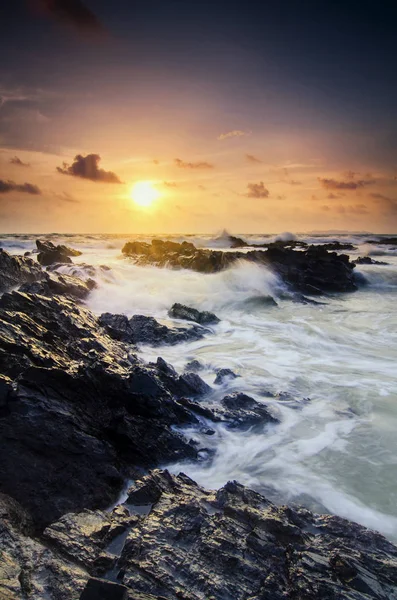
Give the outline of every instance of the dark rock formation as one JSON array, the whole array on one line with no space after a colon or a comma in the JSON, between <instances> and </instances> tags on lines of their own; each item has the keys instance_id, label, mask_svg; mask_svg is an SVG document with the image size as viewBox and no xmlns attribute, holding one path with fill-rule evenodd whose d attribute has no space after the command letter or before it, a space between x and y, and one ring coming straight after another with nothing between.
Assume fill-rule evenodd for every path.
<instances>
[{"instance_id":1,"label":"dark rock formation","mask_svg":"<svg viewBox=\"0 0 397 600\"><path fill-rule=\"evenodd\" d=\"M246 394L240 393L234 393L224 397L221 403L224 409L222 416L222 420L228 421L228 427L233 428L244 429L259 425L274 424L280 422L269 411L267 406L258 402Z\"/></svg>"},{"instance_id":2,"label":"dark rock formation","mask_svg":"<svg viewBox=\"0 0 397 600\"><path fill-rule=\"evenodd\" d=\"M319 294L337 292L351 292L357 289L353 274L354 265L349 260L348 256L329 252L321 247L311 246L304 250L297 251L282 245L269 246L267 250L255 250L247 253L214 251L205 249L196 249L193 244L185 242L181 244L159 240L153 240L151 244L140 242L132 242L125 244L122 251L127 256L133 257L137 264L150 264L190 269L205 273L213 273L228 268L238 260L245 260L265 265L282 278L293 290L307 294Z\"/></svg>"},{"instance_id":3,"label":"dark rock formation","mask_svg":"<svg viewBox=\"0 0 397 600\"><path fill-rule=\"evenodd\" d=\"M188 362L185 367L185 371L188 372L195 372L203 370L205 367L199 360L195 359Z\"/></svg>"},{"instance_id":4,"label":"dark rock formation","mask_svg":"<svg viewBox=\"0 0 397 600\"><path fill-rule=\"evenodd\" d=\"M141 315L135 315L129 319L124 315L120 315L108 313L103 313L99 318L100 324L106 328L109 334L115 339L123 341L132 344L136 344L141 343L156 346L163 344L173 345L181 342L190 341L201 339L208 330L201 327L195 326L188 328L170 328L160 323L152 317Z\"/></svg>"},{"instance_id":5,"label":"dark rock formation","mask_svg":"<svg viewBox=\"0 0 397 600\"><path fill-rule=\"evenodd\" d=\"M197 600L205 598L243 600L250 598L269 600L284 600L288 598L302 600L370 599L387 600L397 596L397 548L380 535L343 519L327 515L316 515L305 509L292 509L285 506L278 507L259 494L235 482L230 482L217 492L207 492L183 474L173 478L166 472L156 471L135 484L130 491L129 502L140 505L154 504L151 509L130 531L117 566L121 580L131 593L150 593L156 598Z\"/></svg>"},{"instance_id":6,"label":"dark rock formation","mask_svg":"<svg viewBox=\"0 0 397 600\"><path fill-rule=\"evenodd\" d=\"M218 369L216 372L216 377L214 381L214 384L218 384L219 385L223 383L228 380L234 379L238 377L231 369L227 368L222 368L224 369Z\"/></svg>"},{"instance_id":7,"label":"dark rock formation","mask_svg":"<svg viewBox=\"0 0 397 600\"><path fill-rule=\"evenodd\" d=\"M365 243L373 244L378 245L397 245L397 237L382 237L376 240L370 239L365 241Z\"/></svg>"},{"instance_id":8,"label":"dark rock formation","mask_svg":"<svg viewBox=\"0 0 397 600\"><path fill-rule=\"evenodd\" d=\"M86 298L91 291L96 287L96 282L91 279L84 281L77 277L56 273L45 273L46 278L42 280L22 285L19 289L21 292L37 294L45 296L60 295L67 295L80 300Z\"/></svg>"},{"instance_id":9,"label":"dark rock formation","mask_svg":"<svg viewBox=\"0 0 397 600\"><path fill-rule=\"evenodd\" d=\"M64 245L55 246L51 241L47 240L42 241L40 240L36 240L36 244L38 252L37 258L39 263L44 266L51 265L55 263L72 263L71 256L79 256L83 253L79 251L68 247Z\"/></svg>"},{"instance_id":10,"label":"dark rock formation","mask_svg":"<svg viewBox=\"0 0 397 600\"><path fill-rule=\"evenodd\" d=\"M45 272L42 270L39 264L31 259L26 257L12 255L0 248L0 293L25 283L30 283L44 279L46 276Z\"/></svg>"},{"instance_id":11,"label":"dark rock formation","mask_svg":"<svg viewBox=\"0 0 397 600\"><path fill-rule=\"evenodd\" d=\"M168 312L169 316L173 318L192 321L196 322L202 325L218 324L220 320L214 313L207 311L200 311L196 309L189 307L179 303L175 303Z\"/></svg>"},{"instance_id":12,"label":"dark rock formation","mask_svg":"<svg viewBox=\"0 0 397 600\"><path fill-rule=\"evenodd\" d=\"M108 513L89 511L66 515L46 528L40 540L33 539L29 518L17 502L0 495L0 595L8 600L49 598L53 600L113 600L127 598L133 600L201 600L205 599L234 600L320 600L391 600L397 598L397 548L379 534L341 518L328 515L317 515L305 509L274 505L262 495L235 482L229 482L217 492L205 490L184 474L175 477L164 471L155 471L137 481L130 489L127 503Z\"/></svg>"},{"instance_id":13,"label":"dark rock formation","mask_svg":"<svg viewBox=\"0 0 397 600\"><path fill-rule=\"evenodd\" d=\"M375 260L368 256L363 256L365 257L359 257L351 262L357 265L366 264L374 265L372 264L379 265L388 265L388 263L387 262L379 261Z\"/></svg>"},{"instance_id":14,"label":"dark rock formation","mask_svg":"<svg viewBox=\"0 0 397 600\"><path fill-rule=\"evenodd\" d=\"M331 251L344 251L342 250L352 251L356 250L356 248L353 244L349 243L344 243L337 241L333 241L335 242L331 242L317 245L314 247L320 248L324 250Z\"/></svg>"},{"instance_id":15,"label":"dark rock formation","mask_svg":"<svg viewBox=\"0 0 397 600\"><path fill-rule=\"evenodd\" d=\"M159 367L141 365L128 346L109 337L89 311L65 298L11 292L0 297L0 373L4 374L0 388L0 453L2 460L0 475L0 491L9 494L28 508L38 525L48 524L66 511L105 507L114 500L131 465L150 466L185 457L196 457L196 449L172 429L172 425L194 423L198 419L177 401L165 384L170 380ZM204 382L196 375L183 375L178 385L181 394L195 396L200 393Z\"/></svg>"}]
</instances>

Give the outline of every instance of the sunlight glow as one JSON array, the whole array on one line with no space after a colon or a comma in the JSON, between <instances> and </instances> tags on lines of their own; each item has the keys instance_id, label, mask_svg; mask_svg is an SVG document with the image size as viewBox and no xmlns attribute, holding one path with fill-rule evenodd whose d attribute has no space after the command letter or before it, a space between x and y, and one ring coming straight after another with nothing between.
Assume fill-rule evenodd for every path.
<instances>
[{"instance_id":1,"label":"sunlight glow","mask_svg":"<svg viewBox=\"0 0 397 600\"><path fill-rule=\"evenodd\" d=\"M135 204L141 207L149 207L160 197L160 193L151 181L137 181L133 186L131 190L131 197Z\"/></svg>"}]
</instances>

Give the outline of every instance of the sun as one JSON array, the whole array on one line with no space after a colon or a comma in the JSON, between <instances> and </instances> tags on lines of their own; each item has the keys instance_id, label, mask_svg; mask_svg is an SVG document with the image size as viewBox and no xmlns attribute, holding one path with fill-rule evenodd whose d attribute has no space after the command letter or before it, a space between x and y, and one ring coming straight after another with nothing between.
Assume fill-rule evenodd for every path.
<instances>
[{"instance_id":1,"label":"sun","mask_svg":"<svg viewBox=\"0 0 397 600\"><path fill-rule=\"evenodd\" d=\"M150 181L137 181L133 186L131 190L131 198L138 206L143 207L150 207L160 196L160 192L155 188L154 184Z\"/></svg>"}]
</instances>

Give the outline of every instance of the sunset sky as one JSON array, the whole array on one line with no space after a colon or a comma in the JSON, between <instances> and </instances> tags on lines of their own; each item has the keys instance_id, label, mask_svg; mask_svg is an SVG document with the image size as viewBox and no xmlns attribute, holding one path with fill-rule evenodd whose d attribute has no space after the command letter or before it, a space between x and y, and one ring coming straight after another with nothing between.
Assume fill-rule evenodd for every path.
<instances>
[{"instance_id":1,"label":"sunset sky","mask_svg":"<svg viewBox=\"0 0 397 600\"><path fill-rule=\"evenodd\" d=\"M213 232L226 228L234 233L327 230L348 230L392 233L397 231L397 125L396 10L392 1L320 2L181 1L85 0L18 0L1 7L0 70L0 232L75 232L144 233ZM135 183L144 181L157 197L145 207L139 204L131 191Z\"/></svg>"}]
</instances>

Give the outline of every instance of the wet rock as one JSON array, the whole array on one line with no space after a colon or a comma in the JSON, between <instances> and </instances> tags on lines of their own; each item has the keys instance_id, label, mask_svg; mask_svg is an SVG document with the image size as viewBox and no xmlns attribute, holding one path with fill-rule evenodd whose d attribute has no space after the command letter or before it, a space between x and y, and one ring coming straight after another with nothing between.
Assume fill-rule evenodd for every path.
<instances>
[{"instance_id":1,"label":"wet rock","mask_svg":"<svg viewBox=\"0 0 397 600\"><path fill-rule=\"evenodd\" d=\"M359 257L351 262L357 265L366 264L367 264L374 265L372 264L379 265L387 265L390 263L375 260L368 256L363 256L365 257Z\"/></svg>"},{"instance_id":2,"label":"wet rock","mask_svg":"<svg viewBox=\"0 0 397 600\"><path fill-rule=\"evenodd\" d=\"M173 429L173 425L195 424L198 417L177 401L173 391L174 386L184 393L199 394L204 382L187 377L180 381L170 369L165 373L163 363L150 366L142 364L131 352L131 347L111 338L100 325L94 315L68 298L59 296L48 297L20 292L5 293L0 299L0 373L4 373L0 387L0 453L3 459L0 474L0 491L11 495L30 511L38 527L44 527L65 513L78 510L104 508L114 501L132 465L150 467L162 462L197 456L195 447Z\"/></svg>"},{"instance_id":3,"label":"wet rock","mask_svg":"<svg viewBox=\"0 0 397 600\"><path fill-rule=\"evenodd\" d=\"M244 301L244 305L248 308L254 309L264 307L270 307L279 306L275 300L272 296L266 295L258 295L260 296L255 296L248 298Z\"/></svg>"},{"instance_id":4,"label":"wet rock","mask_svg":"<svg viewBox=\"0 0 397 600\"><path fill-rule=\"evenodd\" d=\"M36 244L38 252L37 259L41 265L46 266L56 263L72 263L71 256L81 256L81 252L68 247L64 245L55 246L50 240L36 240Z\"/></svg>"},{"instance_id":5,"label":"wet rock","mask_svg":"<svg viewBox=\"0 0 397 600\"><path fill-rule=\"evenodd\" d=\"M316 515L305 509L274 505L263 496L235 482L230 482L217 492L206 491L182 473L177 477L161 471L155 471L139 481L131 488L129 501L138 504L153 504L149 513L137 522L128 535L118 566L123 570L123 582L130 595L150 593L155 597L194 600L205 598L243 600L250 598L269 600L284 600L290 598L309 600L334 600L338 598L388 600L397 596L397 548L380 535L343 519L327 515Z\"/></svg>"},{"instance_id":6,"label":"wet rock","mask_svg":"<svg viewBox=\"0 0 397 600\"><path fill-rule=\"evenodd\" d=\"M190 269L204 273L214 273L225 269L233 265L236 261L243 260L265 265L282 278L293 290L306 294L319 294L337 292L351 292L357 289L353 274L354 264L350 262L347 255L330 252L320 247L312 246L299 251L293 249L283 244L268 245L267 250L253 250L247 253L214 251L206 249L198 249L189 243L178 244L174 242L167 242L160 240L153 240L152 245L139 242L127 243L122 250L125 255L133 258L137 264L153 264L159 266Z\"/></svg>"},{"instance_id":7,"label":"wet rock","mask_svg":"<svg viewBox=\"0 0 397 600\"><path fill-rule=\"evenodd\" d=\"M127 588L123 585L97 578L90 578L87 583L80 597L80 600L128 600Z\"/></svg>"},{"instance_id":8,"label":"wet rock","mask_svg":"<svg viewBox=\"0 0 397 600\"><path fill-rule=\"evenodd\" d=\"M397 245L397 237L381 237L376 240L370 239L371 240L366 240L365 243L380 245Z\"/></svg>"},{"instance_id":9,"label":"wet rock","mask_svg":"<svg viewBox=\"0 0 397 600\"><path fill-rule=\"evenodd\" d=\"M188 372L197 372L203 370L205 367L199 360L195 359L188 362L185 367L185 371Z\"/></svg>"},{"instance_id":10,"label":"wet rock","mask_svg":"<svg viewBox=\"0 0 397 600\"><path fill-rule=\"evenodd\" d=\"M75 564L50 548L43 542L34 538L32 522L25 510L14 500L6 495L0 494L0 598L7 600L32 600L48 598L52 600L76 600L84 588L88 577L85 567Z\"/></svg>"},{"instance_id":11,"label":"wet rock","mask_svg":"<svg viewBox=\"0 0 397 600\"><path fill-rule=\"evenodd\" d=\"M245 394L241 393L236 393L225 396L220 403L225 410L222 413L222 420L228 421L228 427L233 428L244 429L259 425L270 424L274 424L280 421L270 413L266 405L262 404Z\"/></svg>"},{"instance_id":12,"label":"wet rock","mask_svg":"<svg viewBox=\"0 0 397 600\"><path fill-rule=\"evenodd\" d=\"M84 281L77 277L69 275L47 273L46 279L32 283L26 283L19 288L19 291L47 296L56 295L67 295L80 300L85 299L96 286L96 282L91 279Z\"/></svg>"},{"instance_id":13,"label":"wet rock","mask_svg":"<svg viewBox=\"0 0 397 600\"><path fill-rule=\"evenodd\" d=\"M124 315L116 315L109 313L104 313L99 318L100 324L104 326L112 337L119 340L133 344L141 343L156 346L164 344L171 345L187 341L191 341L200 339L209 331L201 327L195 326L188 328L170 328L160 323L152 317L141 315L135 315L129 319Z\"/></svg>"},{"instance_id":14,"label":"wet rock","mask_svg":"<svg viewBox=\"0 0 397 600\"><path fill-rule=\"evenodd\" d=\"M218 324L220 320L214 313L207 311L200 311L196 309L183 305L184 304L175 303L168 312L169 316L173 318L192 321L196 322L202 325Z\"/></svg>"},{"instance_id":15,"label":"wet rock","mask_svg":"<svg viewBox=\"0 0 397 600\"><path fill-rule=\"evenodd\" d=\"M343 251L341 250L353 251L357 249L353 244L349 243L345 243L337 241L333 241L328 243L315 245L316 248L320 248L327 251Z\"/></svg>"},{"instance_id":16,"label":"wet rock","mask_svg":"<svg viewBox=\"0 0 397 600\"><path fill-rule=\"evenodd\" d=\"M222 368L224 369L218 369L216 372L216 377L214 381L214 384L220 385L224 383L228 380L231 380L236 378L240 376L236 375L231 369L227 368Z\"/></svg>"},{"instance_id":17,"label":"wet rock","mask_svg":"<svg viewBox=\"0 0 397 600\"><path fill-rule=\"evenodd\" d=\"M42 270L41 266L31 259L26 257L16 256L12 255L0 248L0 293L25 283L30 283L41 280L46 278L46 273Z\"/></svg>"}]
</instances>

